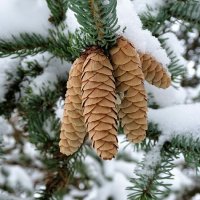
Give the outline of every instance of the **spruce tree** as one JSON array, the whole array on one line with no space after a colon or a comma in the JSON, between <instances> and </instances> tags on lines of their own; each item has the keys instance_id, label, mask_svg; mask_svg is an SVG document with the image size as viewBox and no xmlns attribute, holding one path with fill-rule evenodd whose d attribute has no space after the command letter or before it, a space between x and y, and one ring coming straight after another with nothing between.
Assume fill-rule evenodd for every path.
<instances>
[{"instance_id":1,"label":"spruce tree","mask_svg":"<svg viewBox=\"0 0 200 200\"><path fill-rule=\"evenodd\" d=\"M196 0L169 0L144 2L136 0L110 0L106 1L96 0L45 0L50 12L48 34L39 34L35 32L21 32L6 38L0 38L0 150L0 200L17 199L62 200L78 199L93 200L125 199L136 200L166 200L170 198L183 200L191 199L200 193L198 174L200 163L199 155L200 151L200 124L198 119L200 91L200 79L198 75L199 59L200 2ZM190 186L174 189L171 184L176 177L175 170L191 172L188 177ZM186 66L195 65L192 75ZM185 49L180 53L179 47L180 43ZM184 98L179 98L180 89Z\"/></svg>"}]
</instances>

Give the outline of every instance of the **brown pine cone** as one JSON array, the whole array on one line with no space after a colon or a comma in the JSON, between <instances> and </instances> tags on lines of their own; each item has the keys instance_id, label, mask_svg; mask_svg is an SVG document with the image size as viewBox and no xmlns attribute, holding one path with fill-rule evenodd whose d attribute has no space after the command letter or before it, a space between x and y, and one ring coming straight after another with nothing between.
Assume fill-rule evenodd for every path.
<instances>
[{"instance_id":1,"label":"brown pine cone","mask_svg":"<svg viewBox=\"0 0 200 200\"><path fill-rule=\"evenodd\" d=\"M148 54L139 53L142 66L142 70L144 74L146 81L147 81L151 84L154 85L159 88L164 88L162 89L168 88L171 84L171 78L167 73L166 71L158 61L150 55Z\"/></svg>"},{"instance_id":2,"label":"brown pine cone","mask_svg":"<svg viewBox=\"0 0 200 200\"><path fill-rule=\"evenodd\" d=\"M117 45L113 47L110 51L112 62L114 66L114 74L116 81L117 91L122 97L124 94L119 110L119 117L121 121L122 126L127 137L129 141L136 143L140 142L144 139L146 135L147 125L147 99L143 81L144 81L144 76L142 72L140 60L139 56L136 50L127 40L120 36L117 41Z\"/></svg>"},{"instance_id":3,"label":"brown pine cone","mask_svg":"<svg viewBox=\"0 0 200 200\"><path fill-rule=\"evenodd\" d=\"M83 117L83 113L81 95L81 76L83 64L86 58L85 56L81 56L81 57L76 59L70 71L69 75L69 79L67 85L67 89L64 108L64 113L61 128L60 140L59 144L60 148L60 152L67 155L70 155L77 151L82 144L86 135L86 131Z\"/></svg>"},{"instance_id":4,"label":"brown pine cone","mask_svg":"<svg viewBox=\"0 0 200 200\"><path fill-rule=\"evenodd\" d=\"M89 55L84 63L82 74L82 103L84 111L83 115L84 115L85 122L89 136L92 141L93 146L97 152L100 157L105 160L112 159L116 155L118 146L117 135L117 125L116 121L117 119L116 104L115 106L116 99L115 88L115 84L112 72L113 72L113 68L108 58L103 54L101 50L94 50Z\"/></svg>"}]
</instances>

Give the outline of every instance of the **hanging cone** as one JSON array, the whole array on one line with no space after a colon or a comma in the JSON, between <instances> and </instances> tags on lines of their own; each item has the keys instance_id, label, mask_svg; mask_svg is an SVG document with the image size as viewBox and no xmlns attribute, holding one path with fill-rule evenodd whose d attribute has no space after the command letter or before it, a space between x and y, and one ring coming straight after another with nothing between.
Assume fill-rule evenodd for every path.
<instances>
[{"instance_id":1,"label":"hanging cone","mask_svg":"<svg viewBox=\"0 0 200 200\"><path fill-rule=\"evenodd\" d=\"M147 81L151 84L154 85L159 88L164 88L162 89L168 88L171 84L171 78L166 71L159 62L154 59L151 55L147 54L139 53L142 66L142 70L144 74L146 81Z\"/></svg>"},{"instance_id":2,"label":"hanging cone","mask_svg":"<svg viewBox=\"0 0 200 200\"><path fill-rule=\"evenodd\" d=\"M84 124L82 104L81 97L81 76L83 64L85 60L85 56L81 56L81 57L76 59L70 71L69 75L69 79L67 85L67 89L64 108L64 113L61 128L60 140L59 144L60 148L60 152L67 155L70 155L77 151L83 142L86 135L85 124Z\"/></svg>"},{"instance_id":3,"label":"hanging cone","mask_svg":"<svg viewBox=\"0 0 200 200\"><path fill-rule=\"evenodd\" d=\"M117 92L122 96L124 95L120 106L119 115L120 120L125 133L129 141L136 143L140 142L144 139L146 135L147 125L147 99L143 81L144 81L144 76L141 69L141 65L139 56L135 48L125 39L122 37L117 40L117 45L113 47L110 51L112 61L114 65L114 75L116 80Z\"/></svg>"},{"instance_id":4,"label":"hanging cone","mask_svg":"<svg viewBox=\"0 0 200 200\"><path fill-rule=\"evenodd\" d=\"M82 103L84 111L83 115L84 115L85 122L89 136L92 141L93 146L97 152L97 153L102 159L107 160L112 159L116 155L118 146L117 139L117 126L116 122L117 118L117 114L115 105L116 99L114 78L112 72L113 68L108 58L99 50L93 50L89 55L84 63L82 75Z\"/></svg>"}]
</instances>

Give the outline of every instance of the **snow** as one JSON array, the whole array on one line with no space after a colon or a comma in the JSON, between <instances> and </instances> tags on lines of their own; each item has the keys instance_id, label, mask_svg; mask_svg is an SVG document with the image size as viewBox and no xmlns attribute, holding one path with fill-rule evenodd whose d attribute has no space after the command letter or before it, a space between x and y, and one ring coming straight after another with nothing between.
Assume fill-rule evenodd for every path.
<instances>
[{"instance_id":1,"label":"snow","mask_svg":"<svg viewBox=\"0 0 200 200\"><path fill-rule=\"evenodd\" d=\"M174 55L176 55L176 56L179 60L178 64L182 66L185 66L186 65L186 61L183 57L183 54L185 50L183 43L179 40L175 34L171 32L168 32L164 34L160 37L163 39L165 39L165 41L167 48L169 48L172 52L173 50Z\"/></svg>"},{"instance_id":2,"label":"snow","mask_svg":"<svg viewBox=\"0 0 200 200\"><path fill-rule=\"evenodd\" d=\"M144 30L143 33L144 37L146 41L146 48L145 53L147 53L151 55L160 63L161 63L168 73L169 75L168 69L167 71L167 66L170 62L170 60L167 55L166 50L162 48L160 43L158 39L156 37L152 36L151 32L147 30Z\"/></svg>"},{"instance_id":3,"label":"snow","mask_svg":"<svg viewBox=\"0 0 200 200\"><path fill-rule=\"evenodd\" d=\"M102 172L101 167L100 167L98 162L96 162L98 161L88 156L85 158L85 162L88 167L88 171L90 172L90 176L93 177L97 177L97 180L101 183L105 182L104 181L104 177L100 175L100 176L98 175L103 173Z\"/></svg>"},{"instance_id":4,"label":"snow","mask_svg":"<svg viewBox=\"0 0 200 200\"><path fill-rule=\"evenodd\" d=\"M118 33L119 35L123 35L125 38L129 39L138 50L144 52L145 50L146 44L145 40L143 36L142 25L141 21L138 16L134 9L134 7L130 0L118 0L117 7L117 13L118 21L118 25L120 25L120 29Z\"/></svg>"},{"instance_id":5,"label":"snow","mask_svg":"<svg viewBox=\"0 0 200 200\"><path fill-rule=\"evenodd\" d=\"M75 16L75 13L70 9L68 9L66 15L65 25L66 23L67 25L67 29L72 33L74 33L76 30L77 29L81 28L80 27L80 26Z\"/></svg>"},{"instance_id":6,"label":"snow","mask_svg":"<svg viewBox=\"0 0 200 200\"><path fill-rule=\"evenodd\" d=\"M13 188L15 188L19 186L22 186L24 189L32 191L33 189L33 184L30 177L27 173L22 167L16 166L11 166L13 167L8 166L6 167L6 171L8 171L9 175L8 174L8 179L7 179L9 183L9 185Z\"/></svg>"},{"instance_id":7,"label":"snow","mask_svg":"<svg viewBox=\"0 0 200 200\"><path fill-rule=\"evenodd\" d=\"M143 53L148 53L152 55L159 62L166 68L166 67L170 62L170 60L167 55L166 51L162 48L160 43L157 38L156 38L147 30L143 30L141 21L135 10L134 6L130 0L118 0L117 8L118 24L119 26L120 24L120 29L118 32L119 35L122 35L126 38L134 45L137 50Z\"/></svg>"},{"instance_id":8,"label":"snow","mask_svg":"<svg viewBox=\"0 0 200 200\"><path fill-rule=\"evenodd\" d=\"M194 69L195 65L195 62L193 60L189 60L191 61L188 61L187 66L187 72L186 76L187 78L191 78L196 74L196 70Z\"/></svg>"},{"instance_id":9,"label":"snow","mask_svg":"<svg viewBox=\"0 0 200 200\"><path fill-rule=\"evenodd\" d=\"M113 178L112 181L103 182L105 183L99 188L93 188L93 192L84 200L92 200L96 199L101 200L105 200L112 197L113 199L118 200L123 200L127 199L127 194L129 193L124 189L130 185L129 180L123 176L123 174L116 172L112 178Z\"/></svg>"},{"instance_id":10,"label":"snow","mask_svg":"<svg viewBox=\"0 0 200 200\"><path fill-rule=\"evenodd\" d=\"M191 104L177 105L159 109L158 110L150 109L149 110L148 116L149 122L154 122L152 123L158 124L158 128L162 131L164 135L169 135L172 137L179 135L181 136L188 137L188 138L192 137L196 139L200 138L200 122L199 118L200 108L200 103L195 103L197 104Z\"/></svg>"},{"instance_id":11,"label":"snow","mask_svg":"<svg viewBox=\"0 0 200 200\"><path fill-rule=\"evenodd\" d=\"M9 149L13 147L14 147L16 141L15 140L13 137L9 137L8 135L3 135L3 148L5 149ZM16 156L16 159L19 155L19 151L20 150L16 149L12 152L12 154L7 155L6 158L11 158Z\"/></svg>"},{"instance_id":12,"label":"snow","mask_svg":"<svg viewBox=\"0 0 200 200\"><path fill-rule=\"evenodd\" d=\"M32 33L32 32L40 34L46 36L48 33L48 29L50 29L51 25L48 19L50 15L50 12L47 6L47 5L46 1L40 0L7 0L0 0L0 25L1 29L0 34L0 38L11 38L11 35L18 35L18 34L23 32Z\"/></svg>"},{"instance_id":13,"label":"snow","mask_svg":"<svg viewBox=\"0 0 200 200\"><path fill-rule=\"evenodd\" d=\"M187 94L187 101L188 103L192 103L192 99L197 98L199 98L200 94L200 85L198 85L198 86L194 88L190 88L190 87L185 88L185 90Z\"/></svg>"},{"instance_id":14,"label":"snow","mask_svg":"<svg viewBox=\"0 0 200 200\"><path fill-rule=\"evenodd\" d=\"M161 108L155 110L150 108L148 115L149 122L155 123L162 132L158 142L147 154L144 159L144 152L136 152L133 145L127 142L124 135L118 135L119 143L118 157L110 161L104 161L100 162L92 156L87 155L84 161L87 168L90 180L87 185L92 188L85 191L69 188L69 195L65 196L63 200L72 200L74 195L85 196L84 200L105 200L111 197L116 200L126 200L128 192L124 189L130 185L129 178L135 177L134 170L137 170L137 163L145 159L145 169L139 173L152 175L154 166L160 162L160 150L165 141L170 140L175 136L194 137L194 139L200 138L200 123L198 114L200 113L200 103L183 105L184 103L192 102L192 97L196 97L200 90L200 86L193 89L189 88L186 90L181 87L177 89L172 86L165 90L146 84L147 91L152 94L153 99ZM149 53L153 56L166 67L169 63L169 58L157 39L147 30L143 30L141 21L138 15L147 11L147 5L154 10L163 5L164 0L118 0L117 13L119 19L118 23L121 27L119 34L124 36L135 46L137 50L145 53ZM0 0L0 25L1 29L0 34L0 38L10 38L11 34L18 34L21 32L32 32L39 33L45 36L48 34L48 29L52 28L48 20L50 13L45 1L39 0L12 0L8 1L4 0ZM49 53L44 53L33 56L29 56L23 59L14 59L6 58L0 59L0 102L5 101L4 97L7 91L6 85L10 85L12 81L8 81L6 71L15 75L16 70L19 65L26 70L27 63L37 60L44 72L35 78L29 77L30 85L34 93L39 95L42 87L48 88L52 90L56 89L55 84L59 81L58 79L66 80L71 64L52 57ZM1 176L0 183L8 181L9 185L15 188L20 185L27 190L34 191L34 181L44 178L42 173L30 171L18 166L5 166L8 171L8 177ZM192 186L194 181L178 166L172 172L176 178L169 181L174 185L170 188L173 191ZM184 51L183 45L173 33L166 33L162 38L167 38L166 43L175 53L181 59ZM6 147L15 145L15 140L11 136L12 128L4 118L0 116L0 134L4 135L4 143ZM38 153L31 144L27 142L24 146L23 152L32 159L37 166L42 166L41 162L37 159ZM65 22L68 26L65 32L69 30L73 32L80 27L75 17L73 12L69 9L67 13L67 18ZM54 109L55 114L57 118L61 119L63 114L64 100L60 96ZM51 120L47 119L44 123L43 129L50 134L50 138L56 136L51 130ZM6 157L6 159L19 158L20 152L18 148ZM11 197L0 194L0 198L16 200L19 198ZM172 194L167 200L174 200L176 195ZM200 196L196 195L192 200L198 200ZM193 61L191 61L189 68L193 68ZM79 189L84 189L80 185ZM184 60L180 60L184 64ZM128 158L127 162L124 158Z\"/></svg>"},{"instance_id":15,"label":"snow","mask_svg":"<svg viewBox=\"0 0 200 200\"><path fill-rule=\"evenodd\" d=\"M159 136L159 140L153 148L145 155L144 162L144 167L142 169L138 168L136 168L136 171L138 175L145 175L149 177L152 177L154 174L155 167L160 164L161 160L161 156L160 153L163 146L166 141L169 137L170 136L164 136L162 134L160 138Z\"/></svg>"},{"instance_id":16,"label":"snow","mask_svg":"<svg viewBox=\"0 0 200 200\"><path fill-rule=\"evenodd\" d=\"M133 144L129 144L131 143L126 139L124 134L122 135L123 134L118 134L118 141L119 145L118 154L127 155L125 156L132 160L136 162L140 162L142 161L144 152L140 151L135 151L134 148Z\"/></svg>"},{"instance_id":17,"label":"snow","mask_svg":"<svg viewBox=\"0 0 200 200\"><path fill-rule=\"evenodd\" d=\"M75 200L73 198L68 195L64 196L63 200Z\"/></svg>"},{"instance_id":18,"label":"snow","mask_svg":"<svg viewBox=\"0 0 200 200\"><path fill-rule=\"evenodd\" d=\"M36 150L34 145L30 143L28 143L28 142L24 144L24 153L32 159L34 160L38 155L39 157L39 152L37 151Z\"/></svg>"},{"instance_id":19,"label":"snow","mask_svg":"<svg viewBox=\"0 0 200 200\"><path fill-rule=\"evenodd\" d=\"M19 63L19 59L12 59L9 57L5 58L1 58L0 61L0 89L1 87L0 92L0 103L4 101L5 101L4 97L7 91L8 91L8 87L12 82L12 80L9 81L8 78L8 74L6 73L9 73L15 75L15 73ZM1 34L1 30L0 32Z\"/></svg>"},{"instance_id":20,"label":"snow","mask_svg":"<svg viewBox=\"0 0 200 200\"><path fill-rule=\"evenodd\" d=\"M112 182L111 182L107 184L103 185L103 187L99 189L97 196L98 197L100 197L99 200L104 200L110 198L108 197L113 197L113 199L118 200L125 200L127 196L127 191L124 189L129 186L130 183L129 182L121 173L115 173L114 177L113 178Z\"/></svg>"},{"instance_id":21,"label":"snow","mask_svg":"<svg viewBox=\"0 0 200 200\"><path fill-rule=\"evenodd\" d=\"M184 53L185 49L183 43L179 40L175 34L171 32L168 32L162 35L163 40L164 39L166 39L166 41L169 47L173 48L173 50L176 54L178 57L178 55L180 56Z\"/></svg>"},{"instance_id":22,"label":"snow","mask_svg":"<svg viewBox=\"0 0 200 200\"><path fill-rule=\"evenodd\" d=\"M178 190L182 190L180 189L185 188L192 187L193 183L192 179L187 176L187 175L183 173L181 169L177 168L173 168L175 169L172 169L171 173L173 174L174 178L170 180L166 180L166 183L171 184L173 185L173 189L174 191Z\"/></svg>"},{"instance_id":23,"label":"snow","mask_svg":"<svg viewBox=\"0 0 200 200\"><path fill-rule=\"evenodd\" d=\"M175 88L172 86L166 89L158 88L146 82L145 84L145 88L148 94L150 94L149 97L149 101L155 103L161 107L167 107L173 105L180 104L184 104L187 98L187 94L186 90L181 87L177 88Z\"/></svg>"},{"instance_id":24,"label":"snow","mask_svg":"<svg viewBox=\"0 0 200 200\"><path fill-rule=\"evenodd\" d=\"M118 0L117 4L117 8L118 24L120 28L116 34L121 35L128 39L135 47L138 51L145 53L149 53L154 57L166 68L170 61L164 49L162 48L160 43L157 38L156 38L147 30L143 30L142 27L142 23L136 11L136 5L134 8L134 5L131 0ZM80 25L78 23L72 10L68 9L67 14L67 18L65 22L67 25L70 32L74 33L76 29L80 29ZM151 2L151 5L153 5L153 2Z\"/></svg>"},{"instance_id":25,"label":"snow","mask_svg":"<svg viewBox=\"0 0 200 200\"><path fill-rule=\"evenodd\" d=\"M134 171L136 167L136 163L139 163L139 161L138 161L135 163L130 162L129 164L127 161L127 163L121 160L117 160L119 161L116 161L115 167L116 171L120 172L122 174L128 179L130 178L128 177L133 177L134 175Z\"/></svg>"},{"instance_id":26,"label":"snow","mask_svg":"<svg viewBox=\"0 0 200 200\"><path fill-rule=\"evenodd\" d=\"M131 163L127 163L123 161L117 160L112 160L110 161L106 161L104 164L105 175L108 177L113 177L116 171L120 172L122 174L126 177L129 178L127 177L132 177L133 175L134 170L136 166L135 164Z\"/></svg>"},{"instance_id":27,"label":"snow","mask_svg":"<svg viewBox=\"0 0 200 200\"><path fill-rule=\"evenodd\" d=\"M101 200L105 200L111 197L116 200L123 200L127 199L128 192L126 189L126 187L130 186L129 178L134 176L134 171L136 167L136 163L142 160L143 156L142 152L137 153L133 151L133 147L130 145L127 146L128 142L126 140L124 143L124 136L120 135L119 136L119 153L125 155L127 154L130 155L129 159L131 160L133 157L134 162L126 162L122 160L118 159L114 159L110 161L105 161L101 162L102 166L100 166L98 161L96 159L89 156L86 156L84 162L86 164L90 177L93 177L95 181L91 183L91 188L84 200L92 200L96 199ZM78 194L78 191L74 192ZM71 192L71 195L73 196Z\"/></svg>"},{"instance_id":28,"label":"snow","mask_svg":"<svg viewBox=\"0 0 200 200\"><path fill-rule=\"evenodd\" d=\"M41 91L41 88L47 88L51 90L54 90L55 88L55 84L58 83L58 79L65 80L67 79L67 73L69 70L71 66L71 64L65 61L61 61L60 59L56 58L52 58L50 54L46 53L43 54L40 54L35 57L28 57L28 58L25 62L36 60L40 64L41 62L41 66L45 67L43 73L35 78L31 83L30 86L32 89L34 94L35 94L39 95ZM45 62L45 66L44 64Z\"/></svg>"},{"instance_id":29,"label":"snow","mask_svg":"<svg viewBox=\"0 0 200 200\"><path fill-rule=\"evenodd\" d=\"M196 194L192 199L193 200L200 200L200 194Z\"/></svg>"},{"instance_id":30,"label":"snow","mask_svg":"<svg viewBox=\"0 0 200 200\"><path fill-rule=\"evenodd\" d=\"M25 198L21 199L21 197L19 198L9 195L5 193L1 194L0 192L0 200L34 200L31 198Z\"/></svg>"},{"instance_id":31,"label":"snow","mask_svg":"<svg viewBox=\"0 0 200 200\"><path fill-rule=\"evenodd\" d=\"M150 10L148 9L149 7L152 11L153 9L155 14L155 10L159 8L159 7L164 5L165 1L163 0L133 0L133 3L136 9L136 12L139 14L144 14L142 13L146 12Z\"/></svg>"},{"instance_id":32,"label":"snow","mask_svg":"<svg viewBox=\"0 0 200 200\"><path fill-rule=\"evenodd\" d=\"M162 133L158 141L155 145L146 155L144 159L145 166L141 169L140 168L136 169L137 174L141 174L146 175L150 177L154 174L154 170L157 164L161 162L160 152L163 146L166 141L170 141L173 137L178 136L183 136L188 139L192 138L195 140L200 139L200 121L198 115L200 112L200 103L190 104L172 106L164 108L156 109L149 109L148 117L148 121L158 125L158 128ZM177 187L181 187L181 183L184 178L185 180L185 184L191 185L191 180L184 175L180 178L181 174L177 169L173 169L175 170L174 175L178 177L172 180L180 183L174 184L173 188L178 189Z\"/></svg>"},{"instance_id":33,"label":"snow","mask_svg":"<svg viewBox=\"0 0 200 200\"><path fill-rule=\"evenodd\" d=\"M52 118L47 118L43 123L43 127L42 128L46 134L48 134L50 138L55 138L56 133L55 132L52 125Z\"/></svg>"},{"instance_id":34,"label":"snow","mask_svg":"<svg viewBox=\"0 0 200 200\"><path fill-rule=\"evenodd\" d=\"M165 199L163 200L176 200L176 195L175 194L171 194Z\"/></svg>"},{"instance_id":35,"label":"snow","mask_svg":"<svg viewBox=\"0 0 200 200\"><path fill-rule=\"evenodd\" d=\"M12 127L8 122L7 120L0 116L0 135L9 135L13 132L13 128Z\"/></svg>"},{"instance_id":36,"label":"snow","mask_svg":"<svg viewBox=\"0 0 200 200\"><path fill-rule=\"evenodd\" d=\"M60 97L56 103L56 105L54 109L56 117L56 118L61 119L62 119L64 110L64 100L61 98Z\"/></svg>"}]
</instances>

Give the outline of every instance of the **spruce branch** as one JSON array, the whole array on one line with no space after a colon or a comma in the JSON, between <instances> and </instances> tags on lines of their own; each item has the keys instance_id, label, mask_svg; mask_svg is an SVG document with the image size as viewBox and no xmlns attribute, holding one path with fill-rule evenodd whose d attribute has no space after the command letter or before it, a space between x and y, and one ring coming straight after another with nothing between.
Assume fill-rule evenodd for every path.
<instances>
[{"instance_id":1,"label":"spruce branch","mask_svg":"<svg viewBox=\"0 0 200 200\"><path fill-rule=\"evenodd\" d=\"M20 114L23 116L27 123L27 127L29 134L30 142L34 144L41 154L41 160L44 165L47 172L46 177L46 189L38 191L38 200L47 199L53 199L54 194L59 191L64 189L73 180L73 176L79 169L82 164L83 154L81 149L77 152L70 156L66 156L60 153L58 142L59 142L60 122L55 116L54 109L53 109L58 99L62 94L62 90L51 91L47 88L41 90L41 94L39 95L33 94L31 90L27 91L26 95L21 99Z\"/></svg>"},{"instance_id":2,"label":"spruce branch","mask_svg":"<svg viewBox=\"0 0 200 200\"><path fill-rule=\"evenodd\" d=\"M103 27L103 26L102 22L98 19L100 16L100 12L99 7L95 7L95 0L89 0L89 4L92 16L94 20L97 31L98 36L97 36L99 40L102 40L104 37L104 32L102 31Z\"/></svg>"},{"instance_id":3,"label":"spruce branch","mask_svg":"<svg viewBox=\"0 0 200 200\"><path fill-rule=\"evenodd\" d=\"M176 154L176 152L182 153L184 156L186 163L193 167L197 169L200 165L199 152L200 154L200 147L199 138L195 139L191 137L186 137L177 134L173 137L172 137L163 144L163 150L172 155L172 156ZM150 151L157 143L162 134L157 124L150 123L149 126L147 133L147 138L140 144L135 146L139 149L141 149L146 152Z\"/></svg>"},{"instance_id":4,"label":"spruce branch","mask_svg":"<svg viewBox=\"0 0 200 200\"><path fill-rule=\"evenodd\" d=\"M66 17L66 13L68 6L68 0L46 0L49 8L51 12L52 15L50 16L49 21L56 26L57 26L62 22L64 21Z\"/></svg>"},{"instance_id":5,"label":"spruce branch","mask_svg":"<svg viewBox=\"0 0 200 200\"><path fill-rule=\"evenodd\" d=\"M192 167L196 169L198 171L199 166L200 168L200 160L199 156L200 152L200 145L199 138L197 139L196 140L191 137L189 138L182 136L176 136L176 137L172 139L170 143L166 144L169 146L171 146L172 149L178 148L183 155L187 164Z\"/></svg>"},{"instance_id":6,"label":"spruce branch","mask_svg":"<svg viewBox=\"0 0 200 200\"><path fill-rule=\"evenodd\" d=\"M166 43L166 39L162 40L160 40L162 44L162 46L166 51L171 61L169 65L168 66L169 71L171 74L172 75L171 78L174 83L180 83L180 82L182 78L185 74L186 70L185 72L184 66L180 64L180 62L179 58L176 57L178 56L176 56L174 51L169 48L171 47L167 47Z\"/></svg>"},{"instance_id":7,"label":"spruce branch","mask_svg":"<svg viewBox=\"0 0 200 200\"><path fill-rule=\"evenodd\" d=\"M117 21L116 9L117 1L115 0L111 0L106 4L99 0L90 0L86 1L78 0L71 0L70 3L70 8L76 13L76 17L78 21L81 26L81 30L83 33L87 38L87 42L86 43L90 45L88 46L95 45L102 47L106 49L111 45L115 44L116 40L116 32L119 28L120 27L116 26L118 19Z\"/></svg>"},{"instance_id":8,"label":"spruce branch","mask_svg":"<svg viewBox=\"0 0 200 200\"><path fill-rule=\"evenodd\" d=\"M130 180L133 185L132 187L128 187L127 190L129 190L132 192L128 195L128 199L133 200L158 200L162 199L161 196L166 196L169 192L169 186L171 185L164 182L166 180L172 179L173 175L171 174L171 170L174 168L173 159L170 154L166 153L166 152L161 150L161 160L156 163L156 165L148 166L146 166L145 160L140 164L141 170L136 171L137 178L133 178Z\"/></svg>"},{"instance_id":9,"label":"spruce branch","mask_svg":"<svg viewBox=\"0 0 200 200\"><path fill-rule=\"evenodd\" d=\"M159 8L159 13L155 16L152 12L151 7L150 9L149 7L147 12L140 15L140 17L143 23L143 26L151 31L153 35L158 36L163 33L162 32L165 27L166 27L165 22L168 21L170 22L173 18L181 20L186 21L195 25L199 25L200 23L200 2L195 0L185 1L179 1L175 0L177 1L170 2Z\"/></svg>"},{"instance_id":10,"label":"spruce branch","mask_svg":"<svg viewBox=\"0 0 200 200\"><path fill-rule=\"evenodd\" d=\"M47 50L48 44L48 39L43 38L41 35L22 33L24 34L20 34L18 37L14 36L13 35L11 40L8 40L0 39L0 57L6 57L11 55L13 54L17 55L15 57L25 56L30 55L34 55L40 52L44 52L46 48Z\"/></svg>"},{"instance_id":11,"label":"spruce branch","mask_svg":"<svg viewBox=\"0 0 200 200\"><path fill-rule=\"evenodd\" d=\"M191 0L189 1L184 2L180 1L176 1L172 3L172 4L168 6L168 14L176 18L198 25L200 24L200 2L195 0Z\"/></svg>"},{"instance_id":12,"label":"spruce branch","mask_svg":"<svg viewBox=\"0 0 200 200\"><path fill-rule=\"evenodd\" d=\"M168 9L167 11L166 7L161 7L157 15L156 16L152 13L150 7L147 12L141 14L140 17L141 20L143 25L144 29L147 29L151 31L152 33L152 35L157 36L161 35L165 26L165 22L170 20L171 16L168 13Z\"/></svg>"},{"instance_id":13,"label":"spruce branch","mask_svg":"<svg viewBox=\"0 0 200 200\"><path fill-rule=\"evenodd\" d=\"M81 34L69 34L66 36L63 31L63 27L59 28L55 30L49 30L49 35L46 37L33 33L31 34L26 33L22 33L18 36L12 36L11 40L6 40L0 39L0 57L6 57L14 54L14 57L18 57L30 55L34 55L38 53L48 51L54 55L66 60L73 61L85 48L89 46L96 45L107 48L115 43L116 39L116 32L119 27L116 27L117 22L116 9L117 0L110 0L109 3L104 5L101 1L86 1L76 0L71 2L71 8L75 11L78 21L82 25L81 30ZM53 16L54 22L60 24L63 19L63 14L67 8L68 2L65 0L61 0L57 1L53 0L47 0ZM78 47L74 48L74 43L78 44L79 42L80 50ZM80 41L85 41L80 45Z\"/></svg>"},{"instance_id":14,"label":"spruce branch","mask_svg":"<svg viewBox=\"0 0 200 200\"><path fill-rule=\"evenodd\" d=\"M11 40L6 40L0 39L0 57L6 57L11 55L15 55L12 57L23 57L29 55L34 55L38 53L45 52L47 51L60 58L63 59L70 61L74 60L76 55L72 45L74 43L72 43L74 36L71 34L68 39L68 37L64 34L62 30L58 29L54 30L49 30L49 34L45 39L43 36L35 34L29 34L25 33L21 34L17 37L13 36Z\"/></svg>"},{"instance_id":15,"label":"spruce branch","mask_svg":"<svg viewBox=\"0 0 200 200\"><path fill-rule=\"evenodd\" d=\"M7 117L8 118L10 118L11 114L15 108L19 106L20 99L22 95L21 90L21 85L23 81L29 82L30 84L30 79L26 77L35 77L43 72L43 68L39 65L40 64L36 61L32 62L27 62L27 67L26 69L22 67L21 66L22 63L20 61L19 63L15 73L7 73L7 79L8 83L4 85L7 89L7 91L4 98L5 98L5 101L1 102L0 105L0 115L3 115Z\"/></svg>"},{"instance_id":16,"label":"spruce branch","mask_svg":"<svg viewBox=\"0 0 200 200\"><path fill-rule=\"evenodd\" d=\"M140 144L136 144L136 147L138 150L141 149L146 152L150 151L156 144L157 143L159 138L162 133L159 129L157 124L149 123L148 126L147 134L147 138L141 143Z\"/></svg>"},{"instance_id":17,"label":"spruce branch","mask_svg":"<svg viewBox=\"0 0 200 200\"><path fill-rule=\"evenodd\" d=\"M165 141L160 151L160 160L153 161L153 159L149 160L148 155L152 156L152 150L156 145L161 133L158 129L157 125L151 124L150 132L148 134L148 138L143 145L143 149L147 152L146 156L148 159L145 158L140 165L140 170L136 171L137 178L130 179L132 184L133 182L133 187L126 188L132 192L128 197L129 199L140 200L151 200L149 199L156 200L162 199L167 196L168 196L169 192L169 184L165 183L165 179L166 180L173 178L173 176L170 171L175 167L173 163L173 158L178 158L181 153L184 155L186 163L190 166L195 168L198 170L200 163L199 154L200 150L199 139L189 138L182 136L178 135L170 140L169 141Z\"/></svg>"}]
</instances>

